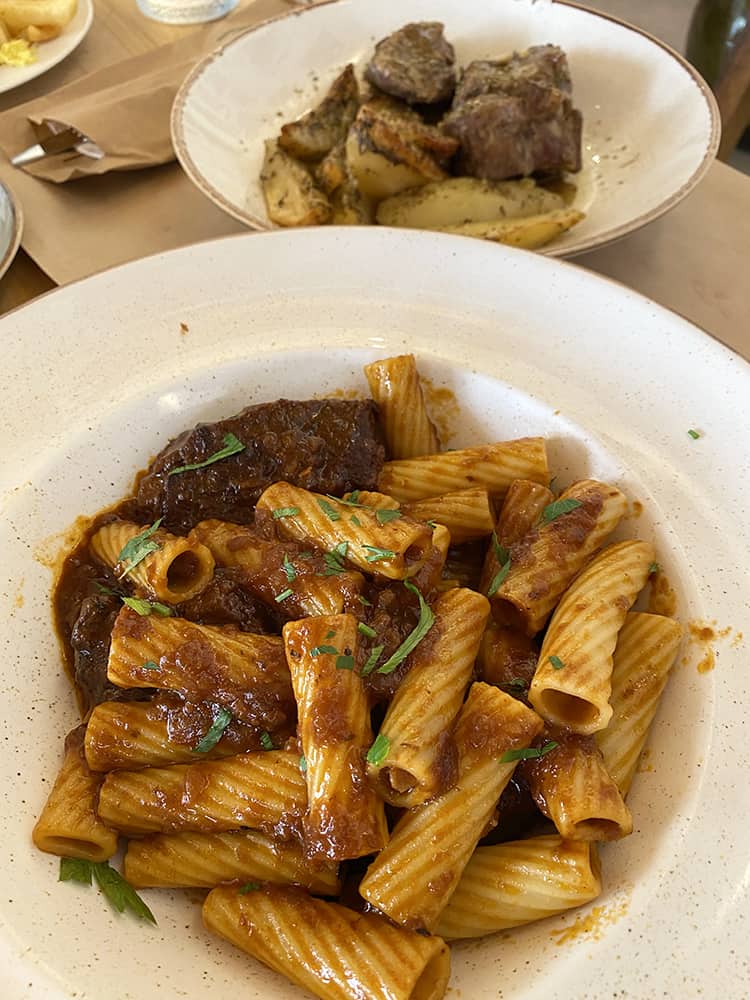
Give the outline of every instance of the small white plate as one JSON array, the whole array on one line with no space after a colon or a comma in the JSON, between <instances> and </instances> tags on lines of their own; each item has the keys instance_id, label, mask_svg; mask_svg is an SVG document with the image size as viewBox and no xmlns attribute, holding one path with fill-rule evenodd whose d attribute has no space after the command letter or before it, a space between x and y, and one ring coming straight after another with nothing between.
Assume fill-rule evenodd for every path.
<instances>
[{"instance_id":1,"label":"small white plate","mask_svg":"<svg viewBox=\"0 0 750 1000\"><path fill-rule=\"evenodd\" d=\"M671 49L635 28L572 3L524 0L342 0L294 12L239 35L195 66L179 90L172 112L173 143L180 163L201 191L231 216L258 230L271 228L258 178L263 156L263 140L277 135L281 124L298 117L318 101L340 69L350 61L362 72L376 41L409 21L441 20L447 38L455 45L458 65L551 41L568 53L572 76L574 104L584 113L584 166L574 178L578 190L574 205L586 213L586 219L540 251L552 255L572 255L610 242L658 217L681 200L707 171L718 147L720 123L713 95L694 69Z\"/></svg>"},{"instance_id":2,"label":"small white plate","mask_svg":"<svg viewBox=\"0 0 750 1000\"><path fill-rule=\"evenodd\" d=\"M23 229L23 216L19 205L9 188L0 181L0 279L5 274L14 259L20 245Z\"/></svg>"},{"instance_id":3,"label":"small white plate","mask_svg":"<svg viewBox=\"0 0 750 1000\"><path fill-rule=\"evenodd\" d=\"M69 55L82 41L90 28L94 15L94 7L93 0L78 0L77 11L73 18L58 37L36 46L37 56L36 62L22 67L0 66L0 94L12 90L36 78L54 67Z\"/></svg>"},{"instance_id":4,"label":"small white plate","mask_svg":"<svg viewBox=\"0 0 750 1000\"><path fill-rule=\"evenodd\" d=\"M202 420L213 420L259 401L365 388L362 362L413 349L424 373L459 400L451 446L539 433L546 435L559 486L586 475L615 482L644 507L623 524L623 533L654 540L660 562L678 595L677 614L684 621L715 622L716 669L697 670L708 644L691 640L679 656L629 801L636 821L634 835L603 849L604 894L592 907L453 949L452 997L487 1000L595 1000L750 996L747 820L750 810L747 674L750 463L750 424L743 417L750 392L750 366L690 324L626 289L571 265L469 239L389 229L330 228L234 237L131 263L50 293L0 321L3 460L0 464L0 714L3 832L0 843L0 994L9 1000L177 1000L292 1000L306 995L203 930L197 903L181 892L144 892L160 924L156 929L109 911L93 889L57 883L57 860L33 850L30 833L60 762L63 736L78 718L51 625L49 565L77 514L91 514L125 494L138 470L174 435Z\"/></svg>"}]
</instances>

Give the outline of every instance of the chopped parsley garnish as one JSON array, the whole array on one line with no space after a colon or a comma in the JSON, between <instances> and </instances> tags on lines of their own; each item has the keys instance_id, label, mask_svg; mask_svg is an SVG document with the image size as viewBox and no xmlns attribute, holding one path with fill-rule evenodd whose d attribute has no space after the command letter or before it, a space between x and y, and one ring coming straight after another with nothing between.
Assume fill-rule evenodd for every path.
<instances>
[{"instance_id":1,"label":"chopped parsley garnish","mask_svg":"<svg viewBox=\"0 0 750 1000\"><path fill-rule=\"evenodd\" d=\"M369 550L371 554L365 556L365 560L369 563L396 558L396 553L391 550L365 544L362 548Z\"/></svg>"},{"instance_id":2,"label":"chopped parsley garnish","mask_svg":"<svg viewBox=\"0 0 750 1000\"><path fill-rule=\"evenodd\" d=\"M690 437L695 440L699 439L702 435L697 431L693 429L689 429L687 432Z\"/></svg>"},{"instance_id":3,"label":"chopped parsley garnish","mask_svg":"<svg viewBox=\"0 0 750 1000\"><path fill-rule=\"evenodd\" d=\"M649 575L657 574L661 572L661 567L659 563L654 561L655 562L650 563L648 570Z\"/></svg>"},{"instance_id":4,"label":"chopped parsley garnish","mask_svg":"<svg viewBox=\"0 0 750 1000\"><path fill-rule=\"evenodd\" d=\"M296 517L300 512L300 508L296 506L290 506L288 507L277 508L272 511L272 515L274 519L280 519L288 517Z\"/></svg>"},{"instance_id":5,"label":"chopped parsley garnish","mask_svg":"<svg viewBox=\"0 0 750 1000\"><path fill-rule=\"evenodd\" d=\"M336 521L340 519L341 515L328 501L322 498L318 498L318 504L321 509L331 521Z\"/></svg>"},{"instance_id":6,"label":"chopped parsley garnish","mask_svg":"<svg viewBox=\"0 0 750 1000\"><path fill-rule=\"evenodd\" d=\"M232 714L225 708L221 707L216 714L208 731L198 744L193 748L195 753L206 753L213 749L219 741L232 720Z\"/></svg>"},{"instance_id":7,"label":"chopped parsley garnish","mask_svg":"<svg viewBox=\"0 0 750 1000\"><path fill-rule=\"evenodd\" d=\"M377 766L385 760L390 750L390 740L380 732L368 752L366 757L367 763Z\"/></svg>"},{"instance_id":8,"label":"chopped parsley garnish","mask_svg":"<svg viewBox=\"0 0 750 1000\"><path fill-rule=\"evenodd\" d=\"M158 671L162 668L155 662L150 660L142 663L141 669L152 671Z\"/></svg>"},{"instance_id":9,"label":"chopped parsley garnish","mask_svg":"<svg viewBox=\"0 0 750 1000\"><path fill-rule=\"evenodd\" d=\"M345 573L346 569L341 560L346 557L348 550L348 542L344 541L335 546L331 552L324 553L324 562L326 567L323 574L324 576L339 575Z\"/></svg>"},{"instance_id":10,"label":"chopped parsley garnish","mask_svg":"<svg viewBox=\"0 0 750 1000\"><path fill-rule=\"evenodd\" d=\"M491 597L495 594L506 578L510 570L511 564L511 557L508 549L500 544L495 531L492 532L492 547L495 558L500 568L493 578L487 591L487 597Z\"/></svg>"},{"instance_id":11,"label":"chopped parsley garnish","mask_svg":"<svg viewBox=\"0 0 750 1000\"><path fill-rule=\"evenodd\" d=\"M333 500L339 503L349 506L361 508L365 507L365 505L359 503L360 490L355 490L350 492L346 498L339 498L327 493L328 499Z\"/></svg>"},{"instance_id":12,"label":"chopped parsley garnish","mask_svg":"<svg viewBox=\"0 0 750 1000\"><path fill-rule=\"evenodd\" d=\"M322 644L311 649L310 653L311 657L316 657L323 654L334 655L338 655L338 651L334 646Z\"/></svg>"},{"instance_id":13,"label":"chopped parsley garnish","mask_svg":"<svg viewBox=\"0 0 750 1000\"><path fill-rule=\"evenodd\" d=\"M582 502L573 498L560 499L548 505L543 509L540 520L544 523L548 523L554 520L560 516L568 513L582 506Z\"/></svg>"},{"instance_id":14,"label":"chopped parsley garnish","mask_svg":"<svg viewBox=\"0 0 750 1000\"><path fill-rule=\"evenodd\" d=\"M560 670L564 668L565 664L558 656L554 655L548 656L548 660L552 667L556 670Z\"/></svg>"},{"instance_id":15,"label":"chopped parsley garnish","mask_svg":"<svg viewBox=\"0 0 750 1000\"><path fill-rule=\"evenodd\" d=\"M303 774L307 772L307 763L306 758L303 753L300 757L299 762L299 766L300 770Z\"/></svg>"},{"instance_id":16,"label":"chopped parsley garnish","mask_svg":"<svg viewBox=\"0 0 750 1000\"><path fill-rule=\"evenodd\" d=\"M71 881L91 886L93 877L102 893L110 904L121 914L127 909L140 919L156 924L156 920L152 912L129 883L114 869L106 861L97 863L87 860L62 857L60 861L59 881Z\"/></svg>"},{"instance_id":17,"label":"chopped parsley garnish","mask_svg":"<svg viewBox=\"0 0 750 1000\"><path fill-rule=\"evenodd\" d=\"M109 587L102 584L97 581L93 581L93 585L97 592L100 594L108 596L120 596L116 592Z\"/></svg>"},{"instance_id":18,"label":"chopped parsley garnish","mask_svg":"<svg viewBox=\"0 0 750 1000\"><path fill-rule=\"evenodd\" d=\"M374 513L379 524L383 525L388 523L393 520L400 518L404 515L399 510L393 509L379 509Z\"/></svg>"},{"instance_id":19,"label":"chopped parsley garnish","mask_svg":"<svg viewBox=\"0 0 750 1000\"><path fill-rule=\"evenodd\" d=\"M274 597L275 602L279 603L285 600L289 597L294 593L292 588L287 588Z\"/></svg>"},{"instance_id":20,"label":"chopped parsley garnish","mask_svg":"<svg viewBox=\"0 0 750 1000\"><path fill-rule=\"evenodd\" d=\"M338 656L335 664L337 669L350 671L354 669L355 663L353 655L349 653L345 653Z\"/></svg>"},{"instance_id":21,"label":"chopped parsley garnish","mask_svg":"<svg viewBox=\"0 0 750 1000\"><path fill-rule=\"evenodd\" d=\"M251 892L260 890L261 887L259 883L255 882L248 882L238 888L238 893L243 895Z\"/></svg>"},{"instance_id":22,"label":"chopped parsley garnish","mask_svg":"<svg viewBox=\"0 0 750 1000\"><path fill-rule=\"evenodd\" d=\"M502 685L502 689L509 693L525 693L528 688L527 684L522 678L518 677L513 679Z\"/></svg>"},{"instance_id":23,"label":"chopped parsley garnish","mask_svg":"<svg viewBox=\"0 0 750 1000\"><path fill-rule=\"evenodd\" d=\"M558 743L554 742L549 742L540 748L532 748L512 750L506 751L500 758L500 763L507 763L520 760L537 759L544 756L558 747Z\"/></svg>"},{"instance_id":24,"label":"chopped parsley garnish","mask_svg":"<svg viewBox=\"0 0 750 1000\"><path fill-rule=\"evenodd\" d=\"M384 649L384 645L378 645L373 647L369 656L362 669L361 674L363 676L369 675L374 669Z\"/></svg>"},{"instance_id":25,"label":"chopped parsley garnish","mask_svg":"<svg viewBox=\"0 0 750 1000\"><path fill-rule=\"evenodd\" d=\"M418 622L414 629L382 666L378 668L378 673L389 674L411 653L422 640L433 625L435 618L434 614L424 600L423 596L416 586L409 581L404 581L404 586L417 596L419 601L420 613Z\"/></svg>"},{"instance_id":26,"label":"chopped parsley garnish","mask_svg":"<svg viewBox=\"0 0 750 1000\"><path fill-rule=\"evenodd\" d=\"M310 560L314 558L314 553L310 551L302 551L304 552L298 553L297 558L301 560Z\"/></svg>"},{"instance_id":27,"label":"chopped parsley garnish","mask_svg":"<svg viewBox=\"0 0 750 1000\"><path fill-rule=\"evenodd\" d=\"M358 631L362 634L370 638L376 638L376 631L371 627L363 622L359 622L357 626Z\"/></svg>"},{"instance_id":28,"label":"chopped parsley garnish","mask_svg":"<svg viewBox=\"0 0 750 1000\"><path fill-rule=\"evenodd\" d=\"M153 613L163 617L168 617L173 615L173 609L167 605L157 602L152 602L144 599L129 597L123 597L122 602L141 616L147 616Z\"/></svg>"},{"instance_id":29,"label":"chopped parsley garnish","mask_svg":"<svg viewBox=\"0 0 750 1000\"><path fill-rule=\"evenodd\" d=\"M335 630L331 629L326 635L325 638L326 640L335 637L336 633Z\"/></svg>"},{"instance_id":30,"label":"chopped parsley garnish","mask_svg":"<svg viewBox=\"0 0 750 1000\"><path fill-rule=\"evenodd\" d=\"M357 595L357 600L364 606L368 606L368 607L372 606L372 602L362 595Z\"/></svg>"},{"instance_id":31,"label":"chopped parsley garnish","mask_svg":"<svg viewBox=\"0 0 750 1000\"><path fill-rule=\"evenodd\" d=\"M361 528L361 523L359 519L356 515L352 515L350 519L351 523L357 527L357 528Z\"/></svg>"},{"instance_id":32,"label":"chopped parsley garnish","mask_svg":"<svg viewBox=\"0 0 750 1000\"><path fill-rule=\"evenodd\" d=\"M117 564L125 564L118 578L122 579L150 554L160 549L161 545L151 537L159 527L164 518L159 518L154 523L132 538L124 545L117 558Z\"/></svg>"},{"instance_id":33,"label":"chopped parsley garnish","mask_svg":"<svg viewBox=\"0 0 750 1000\"><path fill-rule=\"evenodd\" d=\"M290 583L294 581L296 577L296 571L286 552L283 559L283 568L287 579Z\"/></svg>"},{"instance_id":34,"label":"chopped parsley garnish","mask_svg":"<svg viewBox=\"0 0 750 1000\"><path fill-rule=\"evenodd\" d=\"M264 750L269 751L275 749L272 737L267 731L263 731L260 735L260 741L261 745Z\"/></svg>"},{"instance_id":35,"label":"chopped parsley garnish","mask_svg":"<svg viewBox=\"0 0 750 1000\"><path fill-rule=\"evenodd\" d=\"M223 443L224 447L204 460L199 462L187 464L173 469L169 471L168 476L188 471L198 470L219 461L244 451L246 447L234 434L230 432L223 436Z\"/></svg>"}]
</instances>

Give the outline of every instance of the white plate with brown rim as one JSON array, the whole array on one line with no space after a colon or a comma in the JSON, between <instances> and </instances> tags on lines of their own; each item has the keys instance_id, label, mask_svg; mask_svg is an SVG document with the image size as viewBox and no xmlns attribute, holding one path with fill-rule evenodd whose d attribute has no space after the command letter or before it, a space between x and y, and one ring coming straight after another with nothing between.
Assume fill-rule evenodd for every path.
<instances>
[{"instance_id":1,"label":"white plate with brown rim","mask_svg":"<svg viewBox=\"0 0 750 1000\"><path fill-rule=\"evenodd\" d=\"M292 1000L305 994L202 930L197 901L176 890L143 892L159 923L156 929L110 911L92 888L57 883L57 860L34 851L29 835L60 762L63 735L77 723L76 706L50 623L51 564L79 514L91 515L127 493L134 475L169 438L199 421L217 419L259 400L366 391L363 362L411 349L439 397L456 399L443 413L454 446L531 434L545 434L558 487L586 475L615 482L633 502L620 534L651 539L676 597L674 611L692 630L675 666L630 798L636 826L633 836L603 848L604 891L594 905L507 933L453 947L452 995L482 1000L600 1000L604 997L745 996L750 992L746 932L750 911L745 844L750 758L745 723L750 543L746 512L750 431L741 418L750 387L750 366L699 330L631 291L571 265L469 239L412 231L331 228L228 238L137 261L56 290L0 320L3 461L0 467L0 638L3 652L1 718L4 833L0 841L0 963L6 1000L162 1000L243 996L249 1000Z\"/></svg>"},{"instance_id":2,"label":"white plate with brown rim","mask_svg":"<svg viewBox=\"0 0 750 1000\"><path fill-rule=\"evenodd\" d=\"M679 202L705 174L718 148L720 120L712 92L692 67L669 47L634 27L565 0L461 0L340 0L289 13L236 36L196 65L179 89L172 112L172 137L177 156L189 177L217 206L253 229L271 229L259 181L264 139L277 136L280 125L312 108L344 65L351 61L361 75L376 41L409 21L442 20L460 65L548 42L561 46L568 55L573 82L573 101L583 114L583 169L571 178L578 187L573 205L586 213L586 219L541 250L551 256L573 255L611 242L660 216Z\"/></svg>"},{"instance_id":3,"label":"white plate with brown rim","mask_svg":"<svg viewBox=\"0 0 750 1000\"><path fill-rule=\"evenodd\" d=\"M0 93L4 93L19 87L52 69L74 51L87 35L94 18L94 0L78 0L75 14L58 36L48 41L37 44L34 48L36 57L34 62L28 65L17 67L5 65L0 66Z\"/></svg>"}]
</instances>

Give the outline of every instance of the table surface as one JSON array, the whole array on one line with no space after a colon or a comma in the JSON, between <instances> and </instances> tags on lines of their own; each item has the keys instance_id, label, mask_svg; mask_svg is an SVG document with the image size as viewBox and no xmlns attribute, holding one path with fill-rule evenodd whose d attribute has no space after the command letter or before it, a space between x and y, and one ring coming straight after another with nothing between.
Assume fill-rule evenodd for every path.
<instances>
[{"instance_id":1,"label":"table surface","mask_svg":"<svg viewBox=\"0 0 750 1000\"><path fill-rule=\"evenodd\" d=\"M750 178L720 163L715 163L699 186L678 206L667 215L613 245L577 257L575 263L615 279L688 318L750 361L750 282L741 278L750 248ZM112 57L123 58L175 40L201 27L173 27L152 22L138 13L134 0L95 0L95 21L86 39L62 64L30 83L0 96L0 111L53 91L70 80L104 66ZM53 288L55 283L37 266L22 250L0 283L0 314L10 310ZM240 0L240 6L249 6L253 0Z\"/></svg>"}]
</instances>

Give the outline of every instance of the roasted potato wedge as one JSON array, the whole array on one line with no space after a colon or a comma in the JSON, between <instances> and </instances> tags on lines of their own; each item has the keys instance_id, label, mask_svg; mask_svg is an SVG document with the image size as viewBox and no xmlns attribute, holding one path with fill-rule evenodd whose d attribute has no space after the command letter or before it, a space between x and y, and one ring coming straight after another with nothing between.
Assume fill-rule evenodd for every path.
<instances>
[{"instance_id":1,"label":"roasted potato wedge","mask_svg":"<svg viewBox=\"0 0 750 1000\"><path fill-rule=\"evenodd\" d=\"M384 94L369 100L366 105L369 115L377 118L380 123L393 129L404 141L430 153L442 166L446 166L459 147L459 140L447 135L434 125L429 125L412 109L400 102Z\"/></svg>"},{"instance_id":2,"label":"roasted potato wedge","mask_svg":"<svg viewBox=\"0 0 750 1000\"><path fill-rule=\"evenodd\" d=\"M4 23L11 35L17 36L26 28L31 25L38 26L63 28L71 21L77 11L77 0L0 0L0 18Z\"/></svg>"},{"instance_id":3,"label":"roasted potato wedge","mask_svg":"<svg viewBox=\"0 0 750 1000\"><path fill-rule=\"evenodd\" d=\"M349 176L347 168L345 143L343 141L335 145L319 164L315 167L314 176L316 183L329 196L347 181Z\"/></svg>"},{"instance_id":4,"label":"roasted potato wedge","mask_svg":"<svg viewBox=\"0 0 750 1000\"><path fill-rule=\"evenodd\" d=\"M438 231L481 238L508 245L528 249L536 249L545 245L583 219L585 214L577 210L566 208L550 212L521 218L469 223L434 227Z\"/></svg>"},{"instance_id":5,"label":"roasted potato wedge","mask_svg":"<svg viewBox=\"0 0 750 1000\"><path fill-rule=\"evenodd\" d=\"M468 177L459 177L427 184L417 190L400 193L381 202L376 213L379 224L400 227L433 229L439 227L481 223L547 213L564 207L563 197L537 186L532 179L497 182Z\"/></svg>"},{"instance_id":6,"label":"roasted potato wedge","mask_svg":"<svg viewBox=\"0 0 750 1000\"><path fill-rule=\"evenodd\" d=\"M336 79L319 105L294 122L282 126L278 142L280 147L291 155L306 162L320 160L330 152L335 145L345 139L347 132L357 113L359 102L359 89L352 65L348 64Z\"/></svg>"},{"instance_id":7,"label":"roasted potato wedge","mask_svg":"<svg viewBox=\"0 0 750 1000\"><path fill-rule=\"evenodd\" d=\"M316 225L328 222L331 216L331 206L324 193L316 187L310 174L304 165L279 148L276 141L270 140L265 143L265 157L260 178L270 220L280 226L288 227Z\"/></svg>"},{"instance_id":8,"label":"roasted potato wedge","mask_svg":"<svg viewBox=\"0 0 750 1000\"><path fill-rule=\"evenodd\" d=\"M331 223L335 225L368 225L374 223L375 211L375 206L373 201L361 192L354 181L350 179L336 189L330 197L332 208Z\"/></svg>"},{"instance_id":9,"label":"roasted potato wedge","mask_svg":"<svg viewBox=\"0 0 750 1000\"><path fill-rule=\"evenodd\" d=\"M444 180L448 175L433 156L403 135L394 127L394 123L385 119L369 102L361 107L349 131L346 144L347 163L349 171L363 193L376 199L382 199L433 180Z\"/></svg>"}]
</instances>

